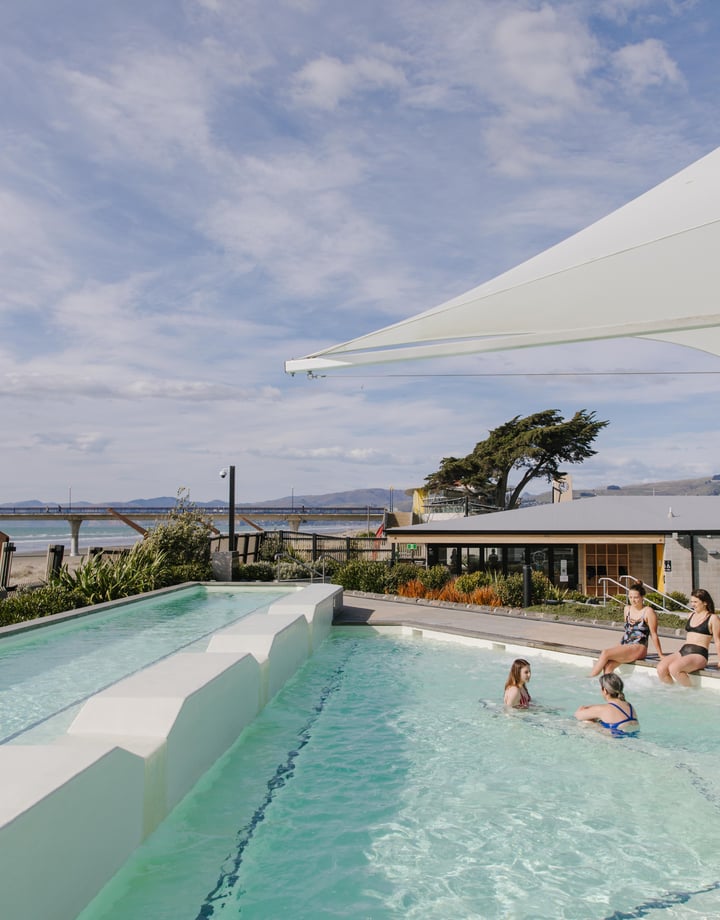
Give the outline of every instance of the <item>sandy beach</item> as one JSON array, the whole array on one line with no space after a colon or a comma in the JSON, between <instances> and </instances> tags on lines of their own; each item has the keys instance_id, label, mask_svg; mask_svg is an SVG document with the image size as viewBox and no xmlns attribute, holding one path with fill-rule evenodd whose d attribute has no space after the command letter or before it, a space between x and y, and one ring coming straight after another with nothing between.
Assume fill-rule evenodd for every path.
<instances>
[{"instance_id":1,"label":"sandy beach","mask_svg":"<svg viewBox=\"0 0 720 920\"><path fill-rule=\"evenodd\" d=\"M42 583L46 580L47 560L47 553L39 553L35 554L14 554L12 560L9 579L8 583L10 587ZM62 563L72 569L77 568L85 557L81 556L65 556Z\"/></svg>"}]
</instances>

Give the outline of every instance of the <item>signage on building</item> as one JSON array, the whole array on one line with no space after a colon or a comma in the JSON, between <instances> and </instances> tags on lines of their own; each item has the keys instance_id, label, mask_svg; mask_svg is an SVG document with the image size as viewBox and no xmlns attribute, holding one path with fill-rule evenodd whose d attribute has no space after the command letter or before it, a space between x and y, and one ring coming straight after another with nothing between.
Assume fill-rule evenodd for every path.
<instances>
[{"instance_id":1,"label":"signage on building","mask_svg":"<svg viewBox=\"0 0 720 920\"><path fill-rule=\"evenodd\" d=\"M672 560L664 560L664 573L668 573L672 572Z\"/></svg>"}]
</instances>

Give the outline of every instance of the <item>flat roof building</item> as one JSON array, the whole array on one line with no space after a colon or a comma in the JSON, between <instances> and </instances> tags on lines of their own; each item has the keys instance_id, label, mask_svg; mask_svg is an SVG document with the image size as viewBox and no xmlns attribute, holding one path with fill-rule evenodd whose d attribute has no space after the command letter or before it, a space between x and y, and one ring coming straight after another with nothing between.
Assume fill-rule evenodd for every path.
<instances>
[{"instance_id":1,"label":"flat roof building","mask_svg":"<svg viewBox=\"0 0 720 920\"><path fill-rule=\"evenodd\" d=\"M449 518L389 529L386 534L399 557L417 552L407 548L416 546L428 565L445 564L456 574L482 569L511 574L527 564L546 574L555 585L593 595L615 593L634 579L665 592L680 591L688 596L694 587L703 586L720 601L720 496L624 496L620 494L610 497L593 497L492 513Z\"/></svg>"}]
</instances>

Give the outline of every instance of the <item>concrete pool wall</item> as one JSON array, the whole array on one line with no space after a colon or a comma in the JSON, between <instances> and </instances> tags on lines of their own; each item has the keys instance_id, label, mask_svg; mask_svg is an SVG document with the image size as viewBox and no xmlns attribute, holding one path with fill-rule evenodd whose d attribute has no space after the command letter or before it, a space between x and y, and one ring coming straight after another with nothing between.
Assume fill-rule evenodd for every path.
<instances>
[{"instance_id":1,"label":"concrete pool wall","mask_svg":"<svg viewBox=\"0 0 720 920\"><path fill-rule=\"evenodd\" d=\"M205 652L179 652L121 681L87 700L65 735L48 744L8 744L0 746L0 886L3 914L16 920L73 920L143 841L232 743L329 634L335 610L342 606L342 587L312 584L273 603L265 613L252 614L213 635Z\"/></svg>"}]
</instances>

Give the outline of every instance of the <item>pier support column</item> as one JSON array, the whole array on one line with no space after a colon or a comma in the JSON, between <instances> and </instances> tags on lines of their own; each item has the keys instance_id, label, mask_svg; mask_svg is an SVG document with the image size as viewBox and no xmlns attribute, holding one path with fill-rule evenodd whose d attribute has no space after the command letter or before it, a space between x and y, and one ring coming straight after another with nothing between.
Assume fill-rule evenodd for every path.
<instances>
[{"instance_id":1,"label":"pier support column","mask_svg":"<svg viewBox=\"0 0 720 920\"><path fill-rule=\"evenodd\" d=\"M70 551L70 556L79 556L79 534L80 526L82 522L82 518L73 516L68 518L71 530Z\"/></svg>"},{"instance_id":2,"label":"pier support column","mask_svg":"<svg viewBox=\"0 0 720 920\"><path fill-rule=\"evenodd\" d=\"M291 531L296 533L299 531L301 520L302 520L301 515L297 514L290 514L287 518L288 523L290 527Z\"/></svg>"}]
</instances>

